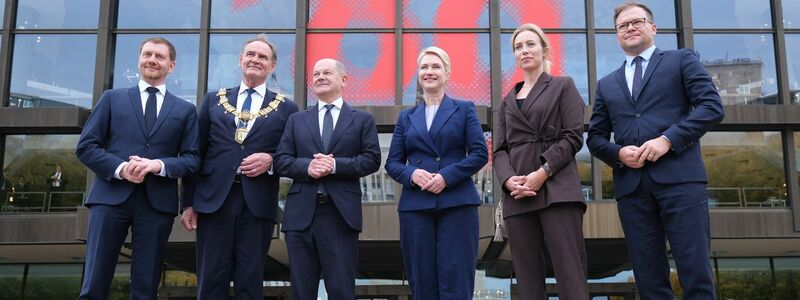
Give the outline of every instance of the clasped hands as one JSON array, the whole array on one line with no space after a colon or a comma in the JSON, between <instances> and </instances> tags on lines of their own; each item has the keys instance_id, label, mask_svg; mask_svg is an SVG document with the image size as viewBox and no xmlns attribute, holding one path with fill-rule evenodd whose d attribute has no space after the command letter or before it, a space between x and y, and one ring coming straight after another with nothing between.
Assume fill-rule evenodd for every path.
<instances>
[{"instance_id":1,"label":"clasped hands","mask_svg":"<svg viewBox=\"0 0 800 300\"><path fill-rule=\"evenodd\" d=\"M248 177L256 177L261 175L266 172L272 167L273 159L271 155L267 153L262 153L260 152L251 154L242 160L240 167L242 174Z\"/></svg>"},{"instance_id":2,"label":"clasped hands","mask_svg":"<svg viewBox=\"0 0 800 300\"><path fill-rule=\"evenodd\" d=\"M427 171L422 169L416 169L412 174L411 178L412 182L421 188L421 190L430 192L434 194L438 194L442 192L447 185L447 184L441 174L437 173L431 173Z\"/></svg>"},{"instance_id":3,"label":"clasped hands","mask_svg":"<svg viewBox=\"0 0 800 300\"><path fill-rule=\"evenodd\" d=\"M318 179L331 174L335 165L335 161L332 154L325 155L325 154L318 153L314 155L314 159L310 163L308 167L308 172L309 176L315 179Z\"/></svg>"},{"instance_id":4,"label":"clasped hands","mask_svg":"<svg viewBox=\"0 0 800 300\"><path fill-rule=\"evenodd\" d=\"M646 142L639 147L631 145L621 148L618 154L619 161L623 163L624 165L635 169L643 167L646 161L655 162L669 151L671 147L671 142L662 136L660 136Z\"/></svg>"},{"instance_id":5,"label":"clasped hands","mask_svg":"<svg viewBox=\"0 0 800 300\"><path fill-rule=\"evenodd\" d=\"M513 176L505 181L504 186L511 192L510 195L517 199L536 196L538 191L539 191L548 177L546 171L541 168L526 175Z\"/></svg>"},{"instance_id":6,"label":"clasped hands","mask_svg":"<svg viewBox=\"0 0 800 300\"><path fill-rule=\"evenodd\" d=\"M126 180L137 184L143 182L146 175L149 173L157 174L161 172L161 164L156 160L152 160L134 155L129 157L128 163L124 165L120 172L120 177Z\"/></svg>"}]
</instances>

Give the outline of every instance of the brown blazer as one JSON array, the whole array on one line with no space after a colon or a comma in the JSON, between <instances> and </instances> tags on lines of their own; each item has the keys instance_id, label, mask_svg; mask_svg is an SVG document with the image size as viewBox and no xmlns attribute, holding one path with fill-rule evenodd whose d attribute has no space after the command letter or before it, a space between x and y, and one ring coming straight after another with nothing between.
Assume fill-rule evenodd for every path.
<instances>
[{"instance_id":1,"label":"brown blazer","mask_svg":"<svg viewBox=\"0 0 800 300\"><path fill-rule=\"evenodd\" d=\"M581 149L583 142L584 103L571 77L554 77L544 72L534 85L524 101L521 110L517 106L516 95L524 82L519 82L504 98L494 116L496 121L494 133L495 145L493 156L494 171L502 185L510 176L525 175L540 168L547 161L553 172L553 176L547 180L536 196L515 200L503 185L503 218L545 208L552 203L567 202L583 202L580 179L575 158L576 153Z\"/></svg>"}]
</instances>

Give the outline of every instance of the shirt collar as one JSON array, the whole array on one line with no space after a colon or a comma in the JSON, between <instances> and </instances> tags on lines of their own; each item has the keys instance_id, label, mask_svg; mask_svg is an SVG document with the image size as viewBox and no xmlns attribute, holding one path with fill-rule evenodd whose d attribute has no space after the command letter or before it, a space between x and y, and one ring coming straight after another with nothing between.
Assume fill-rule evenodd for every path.
<instances>
[{"instance_id":1,"label":"shirt collar","mask_svg":"<svg viewBox=\"0 0 800 300\"><path fill-rule=\"evenodd\" d=\"M644 60L644 62L649 62L650 59L656 48L655 44L654 44L648 48L638 55L639 56L641 56ZM626 55L626 66L632 66L633 64L633 60L636 56L630 56Z\"/></svg>"},{"instance_id":2,"label":"shirt collar","mask_svg":"<svg viewBox=\"0 0 800 300\"><path fill-rule=\"evenodd\" d=\"M147 88L151 86L150 84L142 80L140 80L138 84L139 89L140 93L145 93ZM160 85L156 86L153 87L157 88L162 95L165 95L166 91L166 87L165 83Z\"/></svg>"},{"instance_id":3,"label":"shirt collar","mask_svg":"<svg viewBox=\"0 0 800 300\"><path fill-rule=\"evenodd\" d=\"M264 82L254 88L255 92L259 94L260 96L264 97L266 93L266 82ZM241 82L239 89L239 94L245 93L247 89L251 88L244 83L245 82Z\"/></svg>"},{"instance_id":4,"label":"shirt collar","mask_svg":"<svg viewBox=\"0 0 800 300\"><path fill-rule=\"evenodd\" d=\"M331 104L332 104L337 108L341 110L342 107L344 103L342 97L339 97L339 98L332 102ZM318 104L318 110L321 111L325 110L325 107L326 103L321 101L319 101Z\"/></svg>"}]
</instances>

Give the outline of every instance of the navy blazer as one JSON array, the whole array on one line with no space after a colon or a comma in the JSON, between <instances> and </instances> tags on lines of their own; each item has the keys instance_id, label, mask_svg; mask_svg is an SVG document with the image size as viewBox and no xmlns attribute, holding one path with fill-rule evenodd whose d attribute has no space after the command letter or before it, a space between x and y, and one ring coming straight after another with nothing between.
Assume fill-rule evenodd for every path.
<instances>
[{"instance_id":1,"label":"navy blazer","mask_svg":"<svg viewBox=\"0 0 800 300\"><path fill-rule=\"evenodd\" d=\"M318 107L314 106L290 117L286 125L275 162L275 166L278 173L294 180L287 196L282 231L301 231L310 226L315 212L317 191L320 184L324 184L330 197L343 218L351 228L360 232L362 228L362 215L360 178L373 173L379 169L381 157L376 124L372 115L344 103L342 107L334 129L328 151L323 150L319 127ZM316 180L308 175L308 167L315 153L334 154L336 172Z\"/></svg>"},{"instance_id":2,"label":"navy blazer","mask_svg":"<svg viewBox=\"0 0 800 300\"><path fill-rule=\"evenodd\" d=\"M482 203L471 176L480 170L488 162L488 151L474 103L453 99L445 95L434 117L430 130L426 128L425 103L403 110L400 114L396 123L385 168L389 175L404 186L398 207L398 211L410 211L446 208L465 205L478 205ZM422 190L411 182L412 173L419 167L429 172L441 174L447 185L439 195Z\"/></svg>"},{"instance_id":3,"label":"navy blazer","mask_svg":"<svg viewBox=\"0 0 800 300\"><path fill-rule=\"evenodd\" d=\"M198 147L202 164L199 173L185 180L182 208L192 206L195 212L212 213L218 210L225 201L235 178L237 168L241 165L242 160L253 153L270 153L274 157L285 124L290 115L299 110L295 102L287 99L279 105L277 109L266 116L256 118L242 145L235 141L236 122L234 116L226 111L219 103L219 98L216 91L205 94L200 106L198 124ZM279 175L266 173L255 177L242 176L243 197L250 211L254 216L271 220L277 222L279 182ZM239 92L239 87L226 89L226 96L230 104L235 108ZM267 89L261 108L266 107L277 95Z\"/></svg>"},{"instance_id":4,"label":"navy blazer","mask_svg":"<svg viewBox=\"0 0 800 300\"><path fill-rule=\"evenodd\" d=\"M700 150L699 139L709 130L725 118L720 96L694 50L686 49L663 51L655 49L644 75L642 88L638 101L634 102L630 94L625 77L624 65L614 72L602 78L598 83L593 111L588 131L587 145L592 154L613 168L615 193L617 198L630 194L638 186L642 170L646 168L650 176L657 182L665 184L692 182L706 182L707 178ZM637 169L628 168L619 162L618 153L621 148L628 145L641 146L645 141L665 135L672 144L672 149L655 163L647 162L643 168ZM609 140L613 131L614 141Z\"/></svg>"},{"instance_id":5,"label":"navy blazer","mask_svg":"<svg viewBox=\"0 0 800 300\"><path fill-rule=\"evenodd\" d=\"M163 161L167 177L148 174L144 182L150 203L156 210L175 215L178 211L178 178L195 172L199 165L198 151L194 143L197 133L196 127L197 115L194 105L173 95L167 90L155 124L150 132L145 132L145 124L140 92L138 86L130 88L109 90L104 92L84 126L76 151L77 158L97 175L85 202L87 206L94 204L117 205L125 201L134 190L135 184L126 180L114 179L115 169L133 155L151 159L159 159Z\"/></svg>"}]
</instances>

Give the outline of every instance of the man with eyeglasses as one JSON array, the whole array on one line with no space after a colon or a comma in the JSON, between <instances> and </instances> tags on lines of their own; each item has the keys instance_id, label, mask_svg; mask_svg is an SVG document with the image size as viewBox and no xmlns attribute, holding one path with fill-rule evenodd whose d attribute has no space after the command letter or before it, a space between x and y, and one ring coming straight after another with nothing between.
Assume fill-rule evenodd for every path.
<instances>
[{"instance_id":1,"label":"man with eyeglasses","mask_svg":"<svg viewBox=\"0 0 800 300\"><path fill-rule=\"evenodd\" d=\"M642 299L674 299L669 278L670 270L665 239L669 242L671 253L676 263L684 299L715 299L715 294L710 263L710 231L706 187L707 177L701 155L699 140L704 134L724 118L721 99L710 77L700 62L696 53L689 49L662 51L653 44L657 29L651 10L645 5L634 2L626 2L616 7L614 15L618 41L626 56L624 64L617 70L599 80L586 143L593 154L613 168L615 196L637 287ZM613 132L614 142L609 140Z\"/></svg>"}]
</instances>

